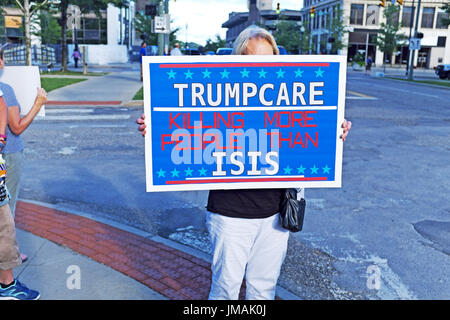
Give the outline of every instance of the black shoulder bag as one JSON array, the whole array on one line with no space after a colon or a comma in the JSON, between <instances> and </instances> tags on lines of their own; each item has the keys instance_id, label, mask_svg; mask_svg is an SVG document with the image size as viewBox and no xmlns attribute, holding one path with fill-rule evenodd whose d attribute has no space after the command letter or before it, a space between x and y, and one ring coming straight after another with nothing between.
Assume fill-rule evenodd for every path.
<instances>
[{"instance_id":1,"label":"black shoulder bag","mask_svg":"<svg viewBox=\"0 0 450 320\"><path fill-rule=\"evenodd\" d=\"M285 189L283 196L281 200L280 209L280 221L283 227L283 228L287 229L292 232L298 232L302 230L305 210L306 203L305 199L297 200L297 190L293 188Z\"/></svg>"}]
</instances>

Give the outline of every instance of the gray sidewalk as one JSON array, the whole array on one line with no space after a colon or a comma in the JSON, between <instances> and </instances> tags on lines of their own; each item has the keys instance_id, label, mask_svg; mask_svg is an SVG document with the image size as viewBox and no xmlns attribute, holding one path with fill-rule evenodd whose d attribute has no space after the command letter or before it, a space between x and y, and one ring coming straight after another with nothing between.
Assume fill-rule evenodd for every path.
<instances>
[{"instance_id":1,"label":"gray sidewalk","mask_svg":"<svg viewBox=\"0 0 450 320\"><path fill-rule=\"evenodd\" d=\"M38 290L41 294L41 300L166 300L167 298L135 280L107 266L95 261L72 250L22 230L17 230L17 237L21 251L28 255L30 259L14 270L14 276L31 289Z\"/></svg>"},{"instance_id":2,"label":"gray sidewalk","mask_svg":"<svg viewBox=\"0 0 450 320\"><path fill-rule=\"evenodd\" d=\"M109 72L109 74L102 76L86 77L88 80L50 91L48 96L49 101L121 101L124 103L130 101L141 87L140 76L140 69L137 69L135 64L125 64L120 67L113 68L103 67L92 68L88 71L105 72Z\"/></svg>"}]
</instances>

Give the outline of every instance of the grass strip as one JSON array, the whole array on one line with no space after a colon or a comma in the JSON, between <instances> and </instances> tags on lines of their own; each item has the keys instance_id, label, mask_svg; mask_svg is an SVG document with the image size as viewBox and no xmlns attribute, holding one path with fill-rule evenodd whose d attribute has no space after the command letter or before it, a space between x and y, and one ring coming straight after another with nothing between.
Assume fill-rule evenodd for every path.
<instances>
[{"instance_id":1,"label":"grass strip","mask_svg":"<svg viewBox=\"0 0 450 320\"><path fill-rule=\"evenodd\" d=\"M137 92L133 98L133 100L143 100L143 88L142 86L138 92Z\"/></svg>"},{"instance_id":2,"label":"grass strip","mask_svg":"<svg viewBox=\"0 0 450 320\"><path fill-rule=\"evenodd\" d=\"M446 87L450 87L450 81L442 81L424 80L410 80L401 78L391 77L385 77L387 78L395 80L399 80L403 81L421 83L435 85Z\"/></svg>"},{"instance_id":3,"label":"grass strip","mask_svg":"<svg viewBox=\"0 0 450 320\"><path fill-rule=\"evenodd\" d=\"M81 82L87 80L86 78L41 78L41 86L48 92L63 87L68 86L75 83Z\"/></svg>"},{"instance_id":4,"label":"grass strip","mask_svg":"<svg viewBox=\"0 0 450 320\"><path fill-rule=\"evenodd\" d=\"M109 74L106 72L89 72L85 75L80 71L81 72L75 71L65 71L67 72L59 71L49 71L51 72L46 71L42 71L41 74L44 75L53 75L72 76L103 76Z\"/></svg>"}]
</instances>

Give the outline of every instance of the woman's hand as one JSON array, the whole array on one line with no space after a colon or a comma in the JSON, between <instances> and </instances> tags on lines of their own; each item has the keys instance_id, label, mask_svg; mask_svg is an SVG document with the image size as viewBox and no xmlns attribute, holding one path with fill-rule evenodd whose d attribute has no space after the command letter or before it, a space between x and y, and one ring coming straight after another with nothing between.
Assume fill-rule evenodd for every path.
<instances>
[{"instance_id":1,"label":"woman's hand","mask_svg":"<svg viewBox=\"0 0 450 320\"><path fill-rule=\"evenodd\" d=\"M136 122L139 124L138 130L141 131L142 135L144 136L146 135L146 131L145 128L146 130L145 119L145 114L142 114L140 118L138 118Z\"/></svg>"},{"instance_id":2,"label":"woman's hand","mask_svg":"<svg viewBox=\"0 0 450 320\"><path fill-rule=\"evenodd\" d=\"M347 121L345 118L344 121L342 125L343 130L343 134L341 136L342 140L345 142L346 139L350 129L351 129L352 124L351 121Z\"/></svg>"},{"instance_id":3,"label":"woman's hand","mask_svg":"<svg viewBox=\"0 0 450 320\"><path fill-rule=\"evenodd\" d=\"M38 88L37 96L36 96L35 100L35 104L41 107L47 102L47 92L42 88Z\"/></svg>"}]
</instances>

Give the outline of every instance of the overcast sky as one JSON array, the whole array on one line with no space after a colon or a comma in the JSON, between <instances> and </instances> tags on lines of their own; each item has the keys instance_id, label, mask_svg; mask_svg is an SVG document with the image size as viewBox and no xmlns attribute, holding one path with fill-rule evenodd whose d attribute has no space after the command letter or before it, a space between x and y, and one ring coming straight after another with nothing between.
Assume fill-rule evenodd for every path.
<instances>
[{"instance_id":1,"label":"overcast sky","mask_svg":"<svg viewBox=\"0 0 450 320\"><path fill-rule=\"evenodd\" d=\"M179 27L180 31L177 34L177 38L185 42L187 33L187 42L195 42L201 45L205 44L208 38L215 39L215 35L219 33L222 38L225 38L227 28L221 28L222 23L228 20L229 13L233 11L238 12L243 12L247 11L247 0L177 0L176 1L171 0L169 9L172 21L171 29ZM273 0L274 10L277 3L280 3L280 8L285 9L300 10L303 0ZM186 33L186 24L188 25L187 30L189 32Z\"/></svg>"}]
</instances>

